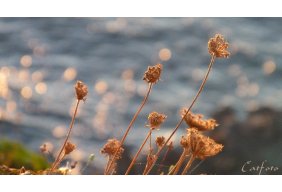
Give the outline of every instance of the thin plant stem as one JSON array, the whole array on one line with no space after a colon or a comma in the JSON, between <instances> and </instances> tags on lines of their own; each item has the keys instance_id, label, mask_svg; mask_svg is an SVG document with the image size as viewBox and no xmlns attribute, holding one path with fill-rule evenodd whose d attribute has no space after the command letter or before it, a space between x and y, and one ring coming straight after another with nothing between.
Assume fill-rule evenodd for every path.
<instances>
[{"instance_id":1,"label":"thin plant stem","mask_svg":"<svg viewBox=\"0 0 282 192\"><path fill-rule=\"evenodd\" d=\"M60 151L55 160L51 169L51 172L57 167L59 163L62 159L60 161L60 156L61 156L67 142L70 136L75 120L75 118L77 114L78 107L80 102L80 100L77 100L75 109L74 113L72 117L72 119L67 135L63 144Z\"/></svg>"},{"instance_id":2,"label":"thin plant stem","mask_svg":"<svg viewBox=\"0 0 282 192\"><path fill-rule=\"evenodd\" d=\"M136 154L135 155L128 168L125 174L126 175L128 175L134 164L135 164L136 160L138 157L143 148L150 136L152 131L152 130L151 128L147 135L140 147Z\"/></svg>"},{"instance_id":3,"label":"thin plant stem","mask_svg":"<svg viewBox=\"0 0 282 192\"><path fill-rule=\"evenodd\" d=\"M113 157L109 163L109 165L105 172L107 174L108 174L109 168L110 167L111 167L114 161L119 150L123 145L128 134L133 124L143 108L147 101L149 96L152 89L153 84L151 83L149 83L148 89L146 94L143 100L135 114L132 119L127 128L125 133L122 138L120 142L120 147L118 148L113 156Z\"/></svg>"},{"instance_id":4,"label":"thin plant stem","mask_svg":"<svg viewBox=\"0 0 282 192\"><path fill-rule=\"evenodd\" d=\"M179 159L172 173L174 175L176 175L179 171L183 163L186 158L186 150L184 149L182 154Z\"/></svg>"},{"instance_id":5,"label":"thin plant stem","mask_svg":"<svg viewBox=\"0 0 282 192\"><path fill-rule=\"evenodd\" d=\"M149 173L153 167L165 145L167 145L170 140L179 128L182 123L183 122L186 115L190 112L196 101L200 95L205 85L211 70L215 60L215 56L212 56L209 64L208 69L204 78L196 95L192 101L188 109L181 119L178 123L169 137L166 141L163 147L161 147L158 151L156 155L156 157L153 162L150 168L147 172L146 175L149 174Z\"/></svg>"},{"instance_id":6,"label":"thin plant stem","mask_svg":"<svg viewBox=\"0 0 282 192\"><path fill-rule=\"evenodd\" d=\"M182 175L185 175L191 166L194 160L195 160L195 156L193 155L192 154L189 160L182 173Z\"/></svg>"},{"instance_id":7,"label":"thin plant stem","mask_svg":"<svg viewBox=\"0 0 282 192\"><path fill-rule=\"evenodd\" d=\"M159 167L157 171L158 175L159 174L161 173L161 169L165 166L164 165L163 166L164 162L166 159L170 150L170 147L168 147L164 155Z\"/></svg>"}]
</instances>

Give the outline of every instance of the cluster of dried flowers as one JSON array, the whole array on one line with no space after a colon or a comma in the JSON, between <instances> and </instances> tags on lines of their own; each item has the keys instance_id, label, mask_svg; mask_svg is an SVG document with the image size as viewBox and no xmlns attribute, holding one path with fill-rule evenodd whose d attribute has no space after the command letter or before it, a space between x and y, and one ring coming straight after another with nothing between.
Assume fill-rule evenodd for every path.
<instances>
[{"instance_id":1,"label":"cluster of dried flowers","mask_svg":"<svg viewBox=\"0 0 282 192\"><path fill-rule=\"evenodd\" d=\"M227 49L228 45L222 35L217 34L208 41L208 51L211 56L211 60L208 71L196 96L189 107L181 111L181 119L171 134L167 139L162 136L157 137L155 141L157 152L154 153L154 150L151 144L152 131L159 129L166 119L166 115L157 112L153 112L148 115L148 124L149 130L147 135L133 159L126 172L128 174L136 161L145 144L150 139L148 155L146 165L143 174L149 174L149 173L159 157L161 152L164 148L168 148L161 162L161 165L167 156L169 151L173 150L173 144L170 140L180 126L183 120L188 124L187 135L181 137L180 144L183 148L183 152L177 163L169 173L170 174L177 174L185 161L190 157L190 158L186 165L183 169L182 174L186 174L195 159L200 159L202 160L218 154L223 149L223 145L217 143L212 139L206 136L201 132L206 131L210 131L217 127L218 125L214 119L203 119L203 115L199 114L194 114L190 111L201 92L205 84L210 71L214 62L215 58L227 58L230 54ZM101 148L101 153L108 157L108 161L105 170L105 174L113 174L116 172L117 164L117 160L121 159L124 151L123 144L129 132L137 117L147 101L153 85L159 81L163 68L162 64L157 64L147 68L142 79L148 83L148 90L143 101L129 124L123 137L121 140L115 139L109 139L107 143ZM81 100L85 101L88 93L88 87L81 81L77 81L75 88L77 102L67 136L62 146L60 151L51 168L47 174L52 174L59 170L57 167L67 154L68 155L77 148L69 140L79 104ZM45 144L40 147L41 152L46 153L48 150L46 144ZM76 167L77 162L72 165L72 169ZM160 166L158 172L161 173L162 166Z\"/></svg>"}]
</instances>

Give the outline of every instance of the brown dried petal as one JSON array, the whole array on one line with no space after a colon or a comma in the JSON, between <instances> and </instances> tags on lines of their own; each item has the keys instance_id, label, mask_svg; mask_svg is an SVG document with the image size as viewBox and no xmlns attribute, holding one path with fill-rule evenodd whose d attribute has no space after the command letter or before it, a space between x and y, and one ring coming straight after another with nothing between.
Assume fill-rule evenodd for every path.
<instances>
[{"instance_id":1,"label":"brown dried petal","mask_svg":"<svg viewBox=\"0 0 282 192\"><path fill-rule=\"evenodd\" d=\"M70 154L71 152L75 150L76 146L72 143L71 142L67 142L65 146L64 151L66 155Z\"/></svg>"},{"instance_id":2,"label":"brown dried petal","mask_svg":"<svg viewBox=\"0 0 282 192\"><path fill-rule=\"evenodd\" d=\"M190 127L194 127L198 129L200 131L205 131L212 130L218 125L216 121L217 120L211 119L205 120L201 118L205 117L201 114L193 114L192 112L188 112L187 114L187 109L183 109L181 113L182 118L185 115L184 119L188 126Z\"/></svg>"},{"instance_id":3,"label":"brown dried petal","mask_svg":"<svg viewBox=\"0 0 282 192\"><path fill-rule=\"evenodd\" d=\"M85 100L88 93L88 87L81 81L77 81L77 82L75 86L76 95L78 100Z\"/></svg>"},{"instance_id":4,"label":"brown dried petal","mask_svg":"<svg viewBox=\"0 0 282 192\"><path fill-rule=\"evenodd\" d=\"M160 148L164 145L165 141L165 137L161 136L159 137L157 137L155 143L156 141L156 145L159 147L157 148Z\"/></svg>"},{"instance_id":5,"label":"brown dried petal","mask_svg":"<svg viewBox=\"0 0 282 192\"><path fill-rule=\"evenodd\" d=\"M124 150L121 146L120 143L120 141L116 139L109 139L107 143L105 144L101 150L101 153L104 154L109 155L110 157L114 155L115 155L116 151L118 150L117 154L116 155L116 159L120 159Z\"/></svg>"},{"instance_id":6,"label":"brown dried petal","mask_svg":"<svg viewBox=\"0 0 282 192\"><path fill-rule=\"evenodd\" d=\"M219 34L216 34L215 36L208 41L208 50L211 55L216 57L219 58L225 58L229 57L230 54L227 49L228 47L228 43L225 41L223 36Z\"/></svg>"},{"instance_id":7,"label":"brown dried petal","mask_svg":"<svg viewBox=\"0 0 282 192\"><path fill-rule=\"evenodd\" d=\"M149 125L148 125L151 129L155 129L160 127L163 122L164 122L167 117L168 116L163 115L165 114L156 113L158 112L153 112L149 114L148 119Z\"/></svg>"},{"instance_id":8,"label":"brown dried petal","mask_svg":"<svg viewBox=\"0 0 282 192\"><path fill-rule=\"evenodd\" d=\"M219 144L217 144L214 140L207 137L201 134L198 130L194 128L190 128L189 130L188 128L188 133L186 136L187 141L188 139L189 147L187 147L196 158L202 159L202 160L207 158L208 157L213 156L217 154L223 149L223 145Z\"/></svg>"},{"instance_id":9,"label":"brown dried petal","mask_svg":"<svg viewBox=\"0 0 282 192\"><path fill-rule=\"evenodd\" d=\"M158 64L154 66L149 66L147 70L144 74L143 80L147 81L146 82L155 84L156 83L159 81L162 70L162 64Z\"/></svg>"}]
</instances>

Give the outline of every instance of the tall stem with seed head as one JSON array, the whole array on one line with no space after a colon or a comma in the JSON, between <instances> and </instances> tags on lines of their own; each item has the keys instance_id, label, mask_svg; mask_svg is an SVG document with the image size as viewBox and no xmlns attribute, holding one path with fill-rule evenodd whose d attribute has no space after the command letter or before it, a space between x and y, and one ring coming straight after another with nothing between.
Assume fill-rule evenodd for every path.
<instances>
[{"instance_id":1,"label":"tall stem with seed head","mask_svg":"<svg viewBox=\"0 0 282 192\"><path fill-rule=\"evenodd\" d=\"M61 148L59 153L56 158L52 166L51 171L52 172L58 165L62 159L60 159L61 156L68 140L71 134L71 130L72 131L75 120L75 118L77 114L78 107L80 102L80 100L77 100L75 109L74 113L72 117L71 123L66 137L64 142Z\"/></svg>"},{"instance_id":2,"label":"tall stem with seed head","mask_svg":"<svg viewBox=\"0 0 282 192\"><path fill-rule=\"evenodd\" d=\"M120 142L120 147L122 147L129 132L133 124L143 108L147 101L149 96L152 89L153 84L151 82L148 87L148 89L146 94L142 102L132 119L127 128L125 133L122 138ZM114 161L118 151L120 150L117 150L113 157L109 162L108 166L106 167L105 174L108 174L109 168L110 166L111 168L112 164Z\"/></svg>"},{"instance_id":3,"label":"tall stem with seed head","mask_svg":"<svg viewBox=\"0 0 282 192\"><path fill-rule=\"evenodd\" d=\"M215 60L215 56L213 55L211 58L208 68L207 72L204 78L196 95L192 101L192 102L189 107L187 111L183 116L176 126L173 131L169 137L166 141L163 147L160 148L157 153L153 163L152 164L152 165L145 174L148 175L151 170L155 164L160 154L164 147L170 140L179 128L182 123L183 122L185 117L191 110L195 103L199 97L206 83L211 70Z\"/></svg>"},{"instance_id":4,"label":"tall stem with seed head","mask_svg":"<svg viewBox=\"0 0 282 192\"><path fill-rule=\"evenodd\" d=\"M150 136L152 132L152 130L151 128L147 135L140 147L136 154L135 155L128 168L125 174L126 175L128 175L134 164L135 164L136 160L138 157L143 148Z\"/></svg>"}]
</instances>

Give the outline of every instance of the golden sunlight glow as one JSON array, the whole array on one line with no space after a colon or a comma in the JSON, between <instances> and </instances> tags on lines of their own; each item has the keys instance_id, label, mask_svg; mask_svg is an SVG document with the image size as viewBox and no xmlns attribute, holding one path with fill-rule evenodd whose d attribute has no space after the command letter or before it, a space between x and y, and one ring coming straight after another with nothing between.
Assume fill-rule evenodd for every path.
<instances>
[{"instance_id":1,"label":"golden sunlight glow","mask_svg":"<svg viewBox=\"0 0 282 192\"><path fill-rule=\"evenodd\" d=\"M122 75L122 79L125 80L129 80L133 79L134 75L134 74L133 70L129 69L127 69L123 71Z\"/></svg>"},{"instance_id":2,"label":"golden sunlight glow","mask_svg":"<svg viewBox=\"0 0 282 192\"><path fill-rule=\"evenodd\" d=\"M259 92L260 88L258 84L256 83L251 83L248 88L248 92L250 96L256 96Z\"/></svg>"},{"instance_id":3,"label":"golden sunlight glow","mask_svg":"<svg viewBox=\"0 0 282 192\"><path fill-rule=\"evenodd\" d=\"M28 70L24 69L25 70L20 70L18 73L18 77L20 81L28 81L29 79L29 77L30 75Z\"/></svg>"},{"instance_id":4,"label":"golden sunlight glow","mask_svg":"<svg viewBox=\"0 0 282 192\"><path fill-rule=\"evenodd\" d=\"M30 87L26 86L27 87L23 87L21 90L21 93L22 97L26 99L30 99L32 96L32 89Z\"/></svg>"},{"instance_id":5,"label":"golden sunlight glow","mask_svg":"<svg viewBox=\"0 0 282 192\"><path fill-rule=\"evenodd\" d=\"M1 73L3 73L3 74L7 76L5 77L9 77L11 72L11 71L9 67L4 66L4 67L1 68Z\"/></svg>"},{"instance_id":6,"label":"golden sunlight glow","mask_svg":"<svg viewBox=\"0 0 282 192\"><path fill-rule=\"evenodd\" d=\"M27 68L31 66L32 64L32 57L28 55L23 55L25 56L22 56L20 60L20 64L24 67L28 67Z\"/></svg>"},{"instance_id":7,"label":"golden sunlight glow","mask_svg":"<svg viewBox=\"0 0 282 192\"><path fill-rule=\"evenodd\" d=\"M17 105L15 101L8 101L6 104L6 111L11 113L15 111L16 111L17 107Z\"/></svg>"},{"instance_id":8,"label":"golden sunlight glow","mask_svg":"<svg viewBox=\"0 0 282 192\"><path fill-rule=\"evenodd\" d=\"M32 73L31 77L33 82L39 82L43 80L43 73L39 71L36 71Z\"/></svg>"},{"instance_id":9,"label":"golden sunlight glow","mask_svg":"<svg viewBox=\"0 0 282 192\"><path fill-rule=\"evenodd\" d=\"M268 61L267 61L264 63L262 69L263 67L263 71L265 75L269 75L273 73L276 69L276 63L274 61L270 60Z\"/></svg>"},{"instance_id":10,"label":"golden sunlight glow","mask_svg":"<svg viewBox=\"0 0 282 192\"><path fill-rule=\"evenodd\" d=\"M94 86L96 92L99 94L104 94L107 90L108 88L108 84L104 81L99 81L95 84L95 88Z\"/></svg>"},{"instance_id":11,"label":"golden sunlight glow","mask_svg":"<svg viewBox=\"0 0 282 192\"><path fill-rule=\"evenodd\" d=\"M171 57L171 52L168 48L164 48L160 50L159 53L159 58L163 61L168 61Z\"/></svg>"},{"instance_id":12,"label":"golden sunlight glow","mask_svg":"<svg viewBox=\"0 0 282 192\"><path fill-rule=\"evenodd\" d=\"M54 128L52 132L53 136L57 138L61 138L65 136L66 134L66 132L67 128L63 126L58 126Z\"/></svg>"},{"instance_id":13,"label":"golden sunlight glow","mask_svg":"<svg viewBox=\"0 0 282 192\"><path fill-rule=\"evenodd\" d=\"M75 68L69 67L71 68L68 68L64 71L63 78L65 81L71 81L75 79L77 75L77 72Z\"/></svg>"},{"instance_id":14,"label":"golden sunlight glow","mask_svg":"<svg viewBox=\"0 0 282 192\"><path fill-rule=\"evenodd\" d=\"M1 72L0 73L0 97L5 98L9 97L8 96L9 90L7 78L5 74Z\"/></svg>"},{"instance_id":15,"label":"golden sunlight glow","mask_svg":"<svg viewBox=\"0 0 282 192\"><path fill-rule=\"evenodd\" d=\"M41 94L41 95L46 93L47 91L47 87L46 83L42 82L38 82L40 83L37 83L35 87L35 91L39 94Z\"/></svg>"}]
</instances>

